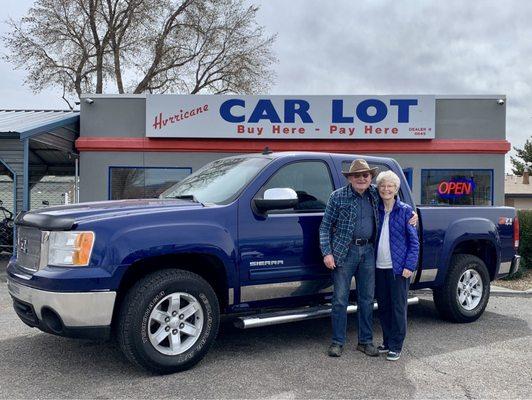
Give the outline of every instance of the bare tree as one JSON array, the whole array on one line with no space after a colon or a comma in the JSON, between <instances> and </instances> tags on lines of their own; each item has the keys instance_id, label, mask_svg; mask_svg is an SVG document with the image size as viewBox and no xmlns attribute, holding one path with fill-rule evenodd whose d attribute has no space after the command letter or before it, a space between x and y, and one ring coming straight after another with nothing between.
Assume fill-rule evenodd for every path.
<instances>
[{"instance_id":1,"label":"bare tree","mask_svg":"<svg viewBox=\"0 0 532 400\"><path fill-rule=\"evenodd\" d=\"M102 93L106 90L121 93L213 93L217 94L238 93L257 93L268 89L274 78L272 67L276 60L272 52L275 36L267 36L263 28L256 23L257 6L244 6L243 0L38 0L21 21L8 20L12 31L2 38L9 52L3 58L28 72L26 82L36 93L47 87L60 87L65 101L82 93Z\"/></svg>"}]
</instances>

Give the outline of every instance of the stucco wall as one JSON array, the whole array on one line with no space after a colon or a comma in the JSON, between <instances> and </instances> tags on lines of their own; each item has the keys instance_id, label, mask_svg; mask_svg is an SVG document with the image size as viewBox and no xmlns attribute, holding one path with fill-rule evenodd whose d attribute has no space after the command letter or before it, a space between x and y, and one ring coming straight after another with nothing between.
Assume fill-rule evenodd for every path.
<instances>
[{"instance_id":1,"label":"stucco wall","mask_svg":"<svg viewBox=\"0 0 532 400\"><path fill-rule=\"evenodd\" d=\"M232 154L231 153L151 152L86 152L80 153L80 201L104 200L108 198L108 176L109 166L131 166L142 167L153 166L176 167L191 167L193 172L209 161ZM453 98L444 95L436 100L436 139L469 140L505 140L506 106L497 104L498 95L489 97ZM87 104L82 98L81 105L80 130L81 137L120 137L141 138L145 136L145 97L141 95L133 96L119 96L93 95L93 104ZM420 202L421 169L435 168L462 169L494 169L494 205L504 205L504 154L380 154L374 153L370 155L380 155L394 158L405 168L413 168L413 190L415 202Z\"/></svg>"},{"instance_id":2,"label":"stucco wall","mask_svg":"<svg viewBox=\"0 0 532 400\"><path fill-rule=\"evenodd\" d=\"M80 170L82 171L80 185L80 197L82 201L92 201L108 199L109 166L125 166L140 167L144 166L159 167L188 167L195 171L206 163L219 158L234 155L230 153L168 153L96 152L87 152L81 158ZM367 154L372 155L395 158L404 169L413 167L413 193L415 202L420 203L421 193L421 169L431 168L438 169L444 168L455 169L494 169L494 205L504 205L504 157L493 157L493 155L477 155L473 157L466 157L462 155L444 155L437 157L433 155L407 154Z\"/></svg>"},{"instance_id":3,"label":"stucco wall","mask_svg":"<svg viewBox=\"0 0 532 400\"><path fill-rule=\"evenodd\" d=\"M507 197L506 200L505 205L519 209L528 210L532 210L532 198L517 198Z\"/></svg>"},{"instance_id":4,"label":"stucco wall","mask_svg":"<svg viewBox=\"0 0 532 400\"><path fill-rule=\"evenodd\" d=\"M222 154L220 153L169 153L159 152L155 153L151 152L140 153L132 152L87 152L82 154L80 166L80 200L84 202L89 201L108 200L109 196L108 190L109 180L109 166L122 167L183 167L190 168L195 171L210 161L226 156L233 155L229 153Z\"/></svg>"}]
</instances>

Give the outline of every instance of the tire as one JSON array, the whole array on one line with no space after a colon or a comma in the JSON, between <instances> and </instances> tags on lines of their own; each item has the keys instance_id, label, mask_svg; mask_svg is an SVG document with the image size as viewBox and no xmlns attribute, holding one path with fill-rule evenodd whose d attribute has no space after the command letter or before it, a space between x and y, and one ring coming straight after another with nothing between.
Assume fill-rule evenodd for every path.
<instances>
[{"instance_id":1,"label":"tire","mask_svg":"<svg viewBox=\"0 0 532 400\"><path fill-rule=\"evenodd\" d=\"M452 256L451 264L444 282L443 286L434 289L433 293L433 297L436 308L442 318L453 322L466 323L472 322L478 319L484 311L488 303L490 292L490 277L485 263L479 258L475 256L466 254Z\"/></svg>"},{"instance_id":2,"label":"tire","mask_svg":"<svg viewBox=\"0 0 532 400\"><path fill-rule=\"evenodd\" d=\"M129 360L139 366L155 373L166 374L187 370L200 361L206 354L213 343L218 331L220 315L218 299L212 288L202 277L188 271L173 269L167 269L155 272L145 277L134 285L127 293L121 305L118 317L117 337L120 348Z\"/></svg>"}]
</instances>

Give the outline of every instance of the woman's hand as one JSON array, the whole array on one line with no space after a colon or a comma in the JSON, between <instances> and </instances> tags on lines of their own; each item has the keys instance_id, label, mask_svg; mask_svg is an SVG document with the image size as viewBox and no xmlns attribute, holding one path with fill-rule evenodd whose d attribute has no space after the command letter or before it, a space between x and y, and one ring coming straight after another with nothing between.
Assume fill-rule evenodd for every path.
<instances>
[{"instance_id":1,"label":"woman's hand","mask_svg":"<svg viewBox=\"0 0 532 400\"><path fill-rule=\"evenodd\" d=\"M409 270L405 268L404 267L402 274L403 277L408 279L409 278L411 277L413 273L411 273L413 272Z\"/></svg>"}]
</instances>

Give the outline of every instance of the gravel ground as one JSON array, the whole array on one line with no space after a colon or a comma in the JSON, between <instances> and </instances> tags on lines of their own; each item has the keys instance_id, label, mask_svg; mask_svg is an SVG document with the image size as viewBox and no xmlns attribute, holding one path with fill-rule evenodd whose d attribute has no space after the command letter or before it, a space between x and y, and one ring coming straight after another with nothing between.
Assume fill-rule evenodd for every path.
<instances>
[{"instance_id":1,"label":"gravel ground","mask_svg":"<svg viewBox=\"0 0 532 400\"><path fill-rule=\"evenodd\" d=\"M528 290L532 290L532 269L528 269L519 279L511 280L503 280L503 279L493 282L493 284L499 286L515 290L519 290L521 291Z\"/></svg>"},{"instance_id":2,"label":"gravel ground","mask_svg":"<svg viewBox=\"0 0 532 400\"><path fill-rule=\"evenodd\" d=\"M330 319L322 319L241 331L225 323L216 341L206 358L190 371L166 376L157 376L136 368L126 361L120 351L111 343L101 343L55 337L29 328L19 321L12 308L6 285L2 281L0 290L0 399L135 399L140 398L163 399L257 399L360 398L391 399L532 399L532 298L492 297L484 314L478 321L470 324L454 324L442 321L438 318L430 295L422 295L420 303L409 308L408 336L401 360L391 363L383 357L369 358L356 350L356 325L354 315L349 318L348 343L341 359L332 359L325 354L330 338ZM375 321L375 342L379 344L382 339L379 324Z\"/></svg>"},{"instance_id":3,"label":"gravel ground","mask_svg":"<svg viewBox=\"0 0 532 400\"><path fill-rule=\"evenodd\" d=\"M532 298L514 297L492 297L484 314L478 321L470 324L453 324L439 320L430 294L422 294L420 303L409 308L408 336L401 360L392 364L383 357L369 358L356 351L356 329L355 316L349 317L348 340L343 356L339 359L327 358L326 351L330 338L330 319L322 319L241 331L225 323L214 345L203 361L190 371L164 376L150 374L131 365L112 342L102 343L56 337L25 326L14 313L5 283L5 271L0 271L0 399L135 399L139 398L228 399L386 398L409 399L532 399ZM383 337L375 317L375 343L379 344Z\"/></svg>"}]
</instances>

